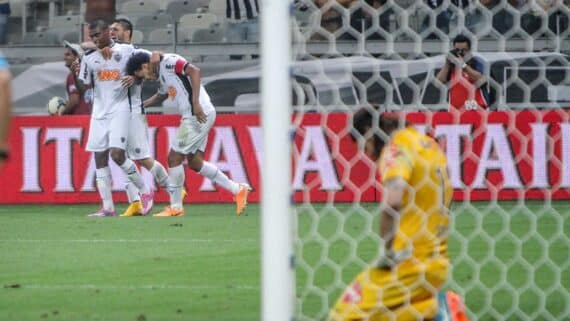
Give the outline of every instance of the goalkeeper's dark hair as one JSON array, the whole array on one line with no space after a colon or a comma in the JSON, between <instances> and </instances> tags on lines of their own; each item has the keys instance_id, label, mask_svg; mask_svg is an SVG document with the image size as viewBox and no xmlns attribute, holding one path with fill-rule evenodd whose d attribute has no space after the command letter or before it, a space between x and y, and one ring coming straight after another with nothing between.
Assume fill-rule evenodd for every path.
<instances>
[{"instance_id":1,"label":"goalkeeper's dark hair","mask_svg":"<svg viewBox=\"0 0 570 321\"><path fill-rule=\"evenodd\" d=\"M378 109L364 107L359 110L353 115L352 122L353 131L351 133L352 138L356 141L360 137L369 138L369 135L372 135L373 142L375 150L375 157L378 158L384 146L393 132L410 124L401 116L394 114L380 112ZM372 132L368 133L371 128Z\"/></svg>"},{"instance_id":2,"label":"goalkeeper's dark hair","mask_svg":"<svg viewBox=\"0 0 570 321\"><path fill-rule=\"evenodd\" d=\"M139 52L130 57L127 63L125 72L126 71L127 75L129 75L133 76L136 71L140 70L143 64L148 63L149 63L150 59L150 55L144 52Z\"/></svg>"}]
</instances>

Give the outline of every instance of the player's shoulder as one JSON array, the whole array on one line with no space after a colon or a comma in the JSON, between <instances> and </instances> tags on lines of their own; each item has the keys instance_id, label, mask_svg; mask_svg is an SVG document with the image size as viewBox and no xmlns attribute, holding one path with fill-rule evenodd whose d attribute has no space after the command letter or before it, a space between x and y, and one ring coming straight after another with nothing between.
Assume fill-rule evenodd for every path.
<instances>
[{"instance_id":1,"label":"player's shoulder","mask_svg":"<svg viewBox=\"0 0 570 321\"><path fill-rule=\"evenodd\" d=\"M391 140L393 144L409 148L413 143L419 139L422 134L418 132L415 128L411 126L407 126L407 127L397 130L392 136Z\"/></svg>"}]
</instances>

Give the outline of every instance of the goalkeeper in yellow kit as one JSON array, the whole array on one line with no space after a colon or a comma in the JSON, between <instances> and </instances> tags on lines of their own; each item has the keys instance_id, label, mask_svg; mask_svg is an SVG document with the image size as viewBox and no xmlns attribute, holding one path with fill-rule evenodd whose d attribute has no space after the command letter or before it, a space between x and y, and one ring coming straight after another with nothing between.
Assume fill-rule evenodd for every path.
<instances>
[{"instance_id":1,"label":"goalkeeper in yellow kit","mask_svg":"<svg viewBox=\"0 0 570 321\"><path fill-rule=\"evenodd\" d=\"M345 320L393 321L416 320L466 320L459 297L452 292L440 293L440 289L447 279L450 267L447 251L447 237L450 220L449 209L452 196L452 189L447 172L447 163L445 155L435 141L398 118L382 115L374 110L363 108L353 116L353 127L365 140L364 150L367 156L378 162L383 190L379 233L381 240L379 257L375 264L359 274L340 297L331 311L329 319L334 321Z\"/></svg>"}]
</instances>

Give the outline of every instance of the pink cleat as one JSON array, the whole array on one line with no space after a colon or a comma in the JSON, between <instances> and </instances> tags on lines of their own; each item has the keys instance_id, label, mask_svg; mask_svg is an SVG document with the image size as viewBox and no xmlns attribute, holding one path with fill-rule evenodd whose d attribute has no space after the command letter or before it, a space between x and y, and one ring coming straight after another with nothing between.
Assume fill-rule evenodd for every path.
<instances>
[{"instance_id":1,"label":"pink cleat","mask_svg":"<svg viewBox=\"0 0 570 321\"><path fill-rule=\"evenodd\" d=\"M103 207L96 212L88 215L88 217L107 217L116 216L116 215L115 211L104 210Z\"/></svg>"},{"instance_id":2,"label":"pink cleat","mask_svg":"<svg viewBox=\"0 0 570 321\"><path fill-rule=\"evenodd\" d=\"M153 205L154 192L152 191L146 194L141 194L141 196L140 196L143 209L142 210L142 215L147 215L150 211L152 209Z\"/></svg>"}]
</instances>

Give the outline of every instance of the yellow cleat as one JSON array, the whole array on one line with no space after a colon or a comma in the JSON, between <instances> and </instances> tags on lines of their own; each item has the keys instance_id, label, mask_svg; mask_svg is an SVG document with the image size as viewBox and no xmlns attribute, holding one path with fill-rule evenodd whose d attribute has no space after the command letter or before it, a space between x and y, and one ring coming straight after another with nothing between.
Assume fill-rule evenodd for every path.
<instances>
[{"instance_id":1,"label":"yellow cleat","mask_svg":"<svg viewBox=\"0 0 570 321\"><path fill-rule=\"evenodd\" d=\"M251 192L251 187L247 184L240 184L240 188L238 193L235 195L234 199L236 203L236 212L237 216L240 216L245 208L247 204L247 199L249 192L250 190Z\"/></svg>"},{"instance_id":2,"label":"yellow cleat","mask_svg":"<svg viewBox=\"0 0 570 321\"><path fill-rule=\"evenodd\" d=\"M153 215L153 216L160 217L176 216L180 216L184 215L184 209L179 209L181 210L175 209L174 209L169 206L170 207L167 207L161 212Z\"/></svg>"},{"instance_id":3,"label":"yellow cleat","mask_svg":"<svg viewBox=\"0 0 570 321\"><path fill-rule=\"evenodd\" d=\"M185 188L183 188L181 194L181 196L182 194L181 199L184 200L188 194Z\"/></svg>"},{"instance_id":4,"label":"yellow cleat","mask_svg":"<svg viewBox=\"0 0 570 321\"><path fill-rule=\"evenodd\" d=\"M137 201L130 203L130 204L123 214L119 215L122 216L130 217L135 216L139 216L143 215L143 209L141 201Z\"/></svg>"}]
</instances>

